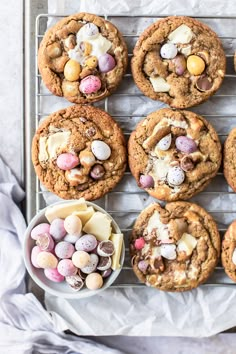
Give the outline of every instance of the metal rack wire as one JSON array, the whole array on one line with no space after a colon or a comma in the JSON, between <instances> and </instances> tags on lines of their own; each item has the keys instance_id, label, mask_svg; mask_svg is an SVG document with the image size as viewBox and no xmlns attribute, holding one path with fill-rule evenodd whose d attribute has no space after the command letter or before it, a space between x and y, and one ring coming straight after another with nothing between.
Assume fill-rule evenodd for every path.
<instances>
[{"instance_id":1,"label":"metal rack wire","mask_svg":"<svg viewBox=\"0 0 236 354\"><path fill-rule=\"evenodd\" d=\"M134 274L130 265L128 247L128 235L131 231L133 222L142 209L153 200L149 195L137 188L128 169L124 176L125 182L112 191L99 201L99 205L105 208L114 218L120 226L125 237L126 245L126 253L124 266L121 273L113 287L143 286L137 279ZM229 188L224 180L222 172L219 172L214 183L208 187L205 191L191 199L201 205L202 196L208 197L209 205L206 206L202 204L217 221L220 233L223 235L229 223L236 218L236 210L231 209L232 204L232 200L236 200L236 194ZM55 21L67 15L59 15L42 14L37 17L35 31L35 128L37 128L40 119L50 114L50 112L41 111L41 105L44 99L50 98L53 94L42 91L41 78L37 68L37 53L40 42L44 35L48 20ZM122 126L124 134L128 138L132 129L129 123L130 121L137 122L145 117L145 114L129 113L124 112L110 111L110 105L114 99L119 99L121 103L123 99L129 97L130 100L138 98L143 100L144 96L135 87L135 83L130 83L128 91L125 85L112 95L104 100L102 108L110 113ZM222 127L219 127L218 134L222 142L224 141L230 128L222 124L223 120L229 120L230 124L236 125L236 111L231 113L224 114L220 109L223 104L227 104L227 100L236 97L236 81L235 84L235 92L231 93L223 88L213 96L212 100L216 113L204 112L197 107L193 109L217 126L217 122L221 121ZM111 14L104 17L117 25L121 30L125 39L128 43L129 51L129 57L133 57L131 50L140 33L136 33L137 23L143 22L143 29L151 23L164 16L133 16L133 17L114 15ZM27 167L29 188L34 193L29 202L30 213L27 214L31 217L46 205L44 198L49 192L40 190L39 180L35 177L32 165L28 163ZM226 51L227 65L227 72L225 80L236 80L236 75L233 69L233 47L236 36L230 33L220 33L219 36L222 41ZM207 23L217 31L227 28L227 21L236 23L236 17L216 17L202 16L196 18ZM236 286L225 274L220 264L215 270L211 278L207 281L206 285L211 286L220 286L224 285L231 286ZM136 198L138 201L138 207L134 209L129 209L129 199ZM131 80L132 76L129 72L125 75L124 80ZM124 213L124 202L121 202L121 198L125 199L127 208ZM29 132L31 138L34 136L34 130ZM129 221L126 226L126 219ZM131 22L131 31L128 30L130 27ZM200 107L205 107L204 104Z\"/></svg>"}]
</instances>

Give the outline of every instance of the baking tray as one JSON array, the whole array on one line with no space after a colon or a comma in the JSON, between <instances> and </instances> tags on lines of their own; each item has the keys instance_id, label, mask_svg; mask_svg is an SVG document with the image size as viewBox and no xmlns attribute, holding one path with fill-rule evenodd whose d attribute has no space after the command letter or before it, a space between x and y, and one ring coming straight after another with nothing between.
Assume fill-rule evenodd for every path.
<instances>
[{"instance_id":1,"label":"baking tray","mask_svg":"<svg viewBox=\"0 0 236 354\"><path fill-rule=\"evenodd\" d=\"M37 50L46 29L48 20L55 21L70 14L38 14L46 10L47 1L41 1L39 6L37 1L26 1L25 24L25 138L26 216L28 222L38 211L46 206L44 195L48 191L41 191L39 182L35 175L31 160L31 142L36 128L40 119L51 113L42 111L40 107L43 99L53 97L50 93L42 92L41 77L37 68ZM128 249L128 237L134 221L141 210L154 200L145 192L138 188L129 170L127 170L122 182L111 192L98 201L99 205L105 208L114 218L120 226L124 235L126 246L126 254L124 266L113 287L126 287L131 286L136 287L145 286L138 281L131 268ZM216 17L202 16L196 18L207 24L218 32L223 28L227 32L219 35L223 43L227 59L227 73L222 88L206 103L192 109L194 111L202 115L214 125L223 143L228 133L236 123L236 111L224 114L224 107L229 100L236 100L236 77L233 67L233 60L234 40L236 48L236 35L228 32L226 23L236 23L236 17ZM232 206L232 202L236 200L236 194L228 187L221 170L207 189L190 200L203 206L216 219L221 236L223 235L228 226L236 217L236 211ZM121 126L128 140L130 133L139 120L144 118L145 114L136 114L128 113L122 103L123 97L129 97L130 107L137 107L137 104L143 105L147 99L138 90L132 80L130 69L125 76L121 85L115 93L98 105L109 112ZM128 45L130 58L132 54L132 49L142 29L137 34L136 29L140 24L143 29L156 20L166 16L123 16L110 14L104 17L117 25L121 31ZM213 274L203 286L236 286L225 274L223 269L219 263ZM234 92L228 92L227 87L228 80L235 80L235 88ZM153 107L150 112L164 105L153 101ZM204 114L204 109L212 107L212 113ZM135 210L129 206L136 204ZM203 199L207 197L207 202Z\"/></svg>"}]
</instances>

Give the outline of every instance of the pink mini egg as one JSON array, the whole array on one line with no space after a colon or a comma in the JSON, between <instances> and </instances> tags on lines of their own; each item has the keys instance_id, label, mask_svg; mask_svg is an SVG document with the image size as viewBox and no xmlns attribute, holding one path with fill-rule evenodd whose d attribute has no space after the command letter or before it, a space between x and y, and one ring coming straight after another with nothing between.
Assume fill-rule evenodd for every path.
<instances>
[{"instance_id":1,"label":"pink mini egg","mask_svg":"<svg viewBox=\"0 0 236 354\"><path fill-rule=\"evenodd\" d=\"M35 240L36 240L38 235L46 233L49 233L50 225L51 224L46 223L42 223L38 225L33 228L31 232L31 238Z\"/></svg>"},{"instance_id":2,"label":"pink mini egg","mask_svg":"<svg viewBox=\"0 0 236 354\"><path fill-rule=\"evenodd\" d=\"M52 251L54 247L54 241L50 234L49 233L45 233L37 236L36 245L39 246L40 250L43 251Z\"/></svg>"},{"instance_id":3,"label":"pink mini egg","mask_svg":"<svg viewBox=\"0 0 236 354\"><path fill-rule=\"evenodd\" d=\"M98 76L90 75L81 80L81 82L79 88L80 91L85 94L89 94L97 92L101 87L101 81Z\"/></svg>"},{"instance_id":4,"label":"pink mini egg","mask_svg":"<svg viewBox=\"0 0 236 354\"><path fill-rule=\"evenodd\" d=\"M74 252L75 252L75 248L71 243L64 241L60 241L62 242L57 243L55 247L55 253L58 258L64 259L71 258Z\"/></svg>"},{"instance_id":5,"label":"pink mini egg","mask_svg":"<svg viewBox=\"0 0 236 354\"><path fill-rule=\"evenodd\" d=\"M77 166L79 164L79 160L78 156L75 155L71 153L63 153L59 155L56 162L58 167L62 170L70 170Z\"/></svg>"},{"instance_id":6,"label":"pink mini egg","mask_svg":"<svg viewBox=\"0 0 236 354\"><path fill-rule=\"evenodd\" d=\"M136 239L134 245L137 250L139 250L143 248L145 244L145 241L143 237L139 237L141 238Z\"/></svg>"},{"instance_id":7,"label":"pink mini egg","mask_svg":"<svg viewBox=\"0 0 236 354\"><path fill-rule=\"evenodd\" d=\"M60 274L56 268L54 269L44 269L44 273L46 277L47 278L52 281L55 282L61 282L65 280L64 276Z\"/></svg>"},{"instance_id":8,"label":"pink mini egg","mask_svg":"<svg viewBox=\"0 0 236 354\"><path fill-rule=\"evenodd\" d=\"M99 69L101 72L106 73L112 70L113 70L116 65L116 61L115 61L114 57L107 53L106 53L99 57L98 61Z\"/></svg>"},{"instance_id":9,"label":"pink mini egg","mask_svg":"<svg viewBox=\"0 0 236 354\"><path fill-rule=\"evenodd\" d=\"M71 276L76 274L77 273L77 269L74 265L70 259L63 259L59 261L57 268L58 272L62 275L68 277L66 276Z\"/></svg>"},{"instance_id":10,"label":"pink mini egg","mask_svg":"<svg viewBox=\"0 0 236 354\"><path fill-rule=\"evenodd\" d=\"M37 257L38 255L41 251L39 247L40 246L35 246L32 248L31 255L31 261L32 265L36 268L40 268L37 262Z\"/></svg>"},{"instance_id":11,"label":"pink mini egg","mask_svg":"<svg viewBox=\"0 0 236 354\"><path fill-rule=\"evenodd\" d=\"M64 227L64 220L59 218L53 220L50 226L50 233L54 239L54 240L59 241L64 237L67 233Z\"/></svg>"}]
</instances>

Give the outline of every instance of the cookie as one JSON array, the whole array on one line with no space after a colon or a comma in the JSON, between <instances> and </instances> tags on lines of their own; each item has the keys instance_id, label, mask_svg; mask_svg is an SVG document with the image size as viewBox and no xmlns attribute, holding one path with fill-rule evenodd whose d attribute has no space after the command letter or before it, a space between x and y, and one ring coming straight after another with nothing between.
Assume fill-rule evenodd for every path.
<instances>
[{"instance_id":1,"label":"cookie","mask_svg":"<svg viewBox=\"0 0 236 354\"><path fill-rule=\"evenodd\" d=\"M235 283L236 281L236 221L234 221L229 227L226 232L223 239L222 244L221 258L223 267L224 267L226 273Z\"/></svg>"},{"instance_id":2,"label":"cookie","mask_svg":"<svg viewBox=\"0 0 236 354\"><path fill-rule=\"evenodd\" d=\"M206 25L192 18L181 16L172 16L157 21L146 29L139 38L135 46L131 65L133 77L138 88L147 96L153 99L162 101L175 108L185 108L193 106L205 101L218 90L224 78L226 67L226 60L222 45L216 34Z\"/></svg>"},{"instance_id":3,"label":"cookie","mask_svg":"<svg viewBox=\"0 0 236 354\"><path fill-rule=\"evenodd\" d=\"M213 127L202 117L192 112L186 111L180 111L164 108L150 114L142 121L137 126L131 135L128 144L129 163L130 169L137 182L138 186L144 189L152 196L158 199L169 201L184 200L190 198L197 193L203 190L217 173L221 163L221 145L218 137Z\"/></svg>"},{"instance_id":4,"label":"cookie","mask_svg":"<svg viewBox=\"0 0 236 354\"><path fill-rule=\"evenodd\" d=\"M101 197L115 187L122 177L126 167L126 155L125 140L122 132L117 123L105 112L95 107L80 105L75 105L53 113L42 122L36 132L32 144L32 160L36 173L43 185L50 191L56 194L63 199L76 199L83 197L87 200L94 200Z\"/></svg>"},{"instance_id":5,"label":"cookie","mask_svg":"<svg viewBox=\"0 0 236 354\"><path fill-rule=\"evenodd\" d=\"M128 58L127 48L122 36L118 29L111 23L102 18L92 14L86 13L78 13L60 20L59 22L48 30L41 41L38 53L38 66L43 81L47 87L54 95L63 96L68 100L74 103L84 103L98 101L108 96L116 89L122 78L127 68Z\"/></svg>"},{"instance_id":6,"label":"cookie","mask_svg":"<svg viewBox=\"0 0 236 354\"><path fill-rule=\"evenodd\" d=\"M236 141L236 128L234 128L229 134L224 144L224 152L223 167L224 175L227 181L227 182L234 191L235 193L236 191Z\"/></svg>"},{"instance_id":7,"label":"cookie","mask_svg":"<svg viewBox=\"0 0 236 354\"><path fill-rule=\"evenodd\" d=\"M136 221L130 239L130 251L133 269L139 280L147 285L161 290L170 291L184 291L192 289L205 282L214 269L217 264L220 253L220 236L218 232L216 224L211 216L202 208L196 204L178 201L166 204L163 208L157 203L153 203L141 212Z\"/></svg>"}]
</instances>

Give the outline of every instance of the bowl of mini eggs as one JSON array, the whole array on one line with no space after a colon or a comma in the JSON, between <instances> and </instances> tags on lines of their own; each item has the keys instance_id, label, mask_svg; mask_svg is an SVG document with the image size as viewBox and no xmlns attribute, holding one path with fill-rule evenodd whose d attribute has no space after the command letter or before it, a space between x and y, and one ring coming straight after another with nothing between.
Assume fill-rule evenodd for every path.
<instances>
[{"instance_id":1,"label":"bowl of mini eggs","mask_svg":"<svg viewBox=\"0 0 236 354\"><path fill-rule=\"evenodd\" d=\"M27 270L34 281L39 286L45 291L53 295L60 297L74 299L89 297L98 293L109 287L115 280L120 273L124 260L125 250L123 236L119 227L112 217L103 209L95 204L87 201L82 198L78 200L64 201L53 204L40 211L32 220L29 224L24 236L24 259Z\"/></svg>"}]
</instances>

